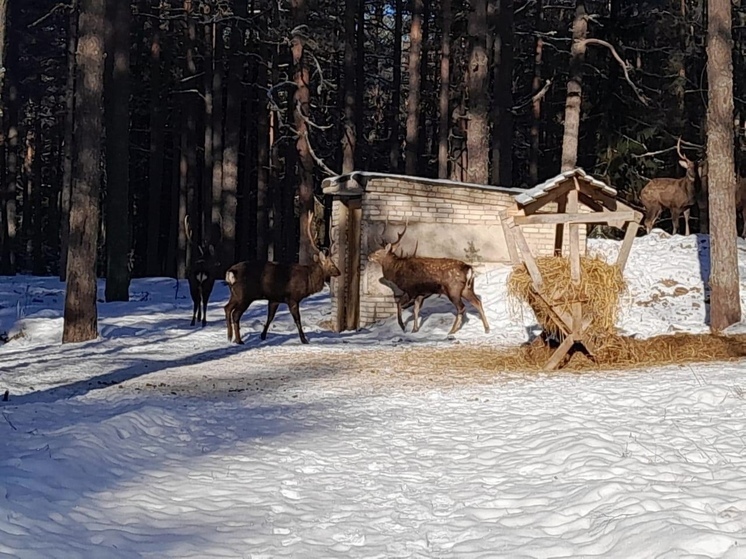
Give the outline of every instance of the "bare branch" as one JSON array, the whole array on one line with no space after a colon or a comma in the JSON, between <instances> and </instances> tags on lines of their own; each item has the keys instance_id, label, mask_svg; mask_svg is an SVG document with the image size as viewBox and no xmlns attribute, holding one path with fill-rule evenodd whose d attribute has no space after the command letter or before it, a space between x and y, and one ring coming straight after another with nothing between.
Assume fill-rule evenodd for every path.
<instances>
[{"instance_id":1,"label":"bare branch","mask_svg":"<svg viewBox=\"0 0 746 559\"><path fill-rule=\"evenodd\" d=\"M69 9L70 7L68 4L58 3L48 12L44 15L32 23L28 25L28 29L34 28L42 23L56 13L59 9Z\"/></svg>"},{"instance_id":2,"label":"bare branch","mask_svg":"<svg viewBox=\"0 0 746 559\"><path fill-rule=\"evenodd\" d=\"M520 103L516 105L511 108L511 112L516 113L520 110L526 106L530 105L542 99L546 94L549 90L554 80L550 78L551 79L547 79L543 87L535 94L531 97Z\"/></svg>"},{"instance_id":3,"label":"bare branch","mask_svg":"<svg viewBox=\"0 0 746 559\"><path fill-rule=\"evenodd\" d=\"M623 70L626 79L640 101L645 105L649 105L649 100L638 88L631 79L628 71L630 66L627 62L622 59L616 50L613 45L603 40L594 38L587 38L580 41L584 44L595 44L608 48Z\"/></svg>"}]
</instances>

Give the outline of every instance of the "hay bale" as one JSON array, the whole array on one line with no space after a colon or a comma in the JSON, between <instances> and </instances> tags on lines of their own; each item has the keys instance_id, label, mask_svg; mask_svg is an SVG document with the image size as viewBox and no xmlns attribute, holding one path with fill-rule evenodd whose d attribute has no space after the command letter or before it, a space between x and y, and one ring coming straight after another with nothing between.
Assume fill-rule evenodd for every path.
<instances>
[{"instance_id":1,"label":"hay bale","mask_svg":"<svg viewBox=\"0 0 746 559\"><path fill-rule=\"evenodd\" d=\"M592 336L604 337L613 332L615 327L620 295L626 291L626 283L619 268L599 258L581 257L581 281L579 285L572 284L569 259L558 256L539 257L535 262L542 275L544 295L556 303L564 311L571 315L572 302L582 301L585 314L592 317L588 332ZM547 334L556 336L560 334L558 327L550 317L547 305L534 291L533 282L524 263L515 267L508 280L508 294L514 300L527 303L533 310L538 323Z\"/></svg>"}]
</instances>

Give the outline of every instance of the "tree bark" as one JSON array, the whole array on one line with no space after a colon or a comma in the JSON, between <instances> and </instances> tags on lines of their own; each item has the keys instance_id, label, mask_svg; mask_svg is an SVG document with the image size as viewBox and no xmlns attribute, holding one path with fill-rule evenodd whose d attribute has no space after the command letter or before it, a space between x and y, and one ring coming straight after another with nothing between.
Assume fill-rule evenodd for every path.
<instances>
[{"instance_id":1,"label":"tree bark","mask_svg":"<svg viewBox=\"0 0 746 559\"><path fill-rule=\"evenodd\" d=\"M0 272L4 275L14 275L16 271L16 248L17 226L16 199L18 183L19 137L19 131L18 127L20 104L19 91L17 81L11 72L9 80L7 75L3 72L0 83L0 96L7 80L8 92L7 97L8 107L2 107L3 123L7 122L7 132L4 139L5 145L5 173L0 179L4 181L2 188L2 225L3 229L2 242L0 249ZM6 0L3 6L4 16L1 21L3 37L0 64L7 69L12 63L14 68L17 63L18 55L17 41L10 40L6 54L5 41L8 19L12 23L19 13L20 4L16 2L10 6L10 13L8 13L8 5Z\"/></svg>"},{"instance_id":2,"label":"tree bark","mask_svg":"<svg viewBox=\"0 0 746 559\"><path fill-rule=\"evenodd\" d=\"M584 40L587 35L587 17L583 0L577 0L576 5L575 17L573 25L573 40L571 50L570 75L567 86L567 93L565 109L564 130L561 161L561 171L569 170L575 167L577 162L582 91L582 66L584 61L586 48Z\"/></svg>"},{"instance_id":3,"label":"tree bark","mask_svg":"<svg viewBox=\"0 0 746 559\"><path fill-rule=\"evenodd\" d=\"M736 185L733 145L733 116L734 110L733 81L731 0L708 0L707 65L708 89L707 132L707 156L709 171L710 247L711 270L710 275L710 324L713 331L720 331L741 320L735 203Z\"/></svg>"},{"instance_id":4,"label":"tree bark","mask_svg":"<svg viewBox=\"0 0 746 559\"><path fill-rule=\"evenodd\" d=\"M497 0L497 9L494 15L493 52L493 106L492 129L492 183L498 185L511 186L513 182L513 116L512 112L513 96L513 0Z\"/></svg>"},{"instance_id":5,"label":"tree bark","mask_svg":"<svg viewBox=\"0 0 746 559\"><path fill-rule=\"evenodd\" d=\"M407 175L416 175L419 165L419 159L421 143L420 118L421 88L422 23L424 7L423 0L412 0L412 14L409 37L409 66L408 70L409 80L409 87L407 103L405 169Z\"/></svg>"},{"instance_id":6,"label":"tree bark","mask_svg":"<svg viewBox=\"0 0 746 559\"><path fill-rule=\"evenodd\" d=\"M355 154L357 141L356 120L357 101L356 80L356 60L355 45L352 40L355 36L357 7L363 0L346 1L345 5L344 24L345 28L344 65L344 117L342 147L343 156L342 167L342 173L351 173L355 168Z\"/></svg>"},{"instance_id":7,"label":"tree bark","mask_svg":"<svg viewBox=\"0 0 746 559\"><path fill-rule=\"evenodd\" d=\"M260 260L269 259L269 211L271 206L270 195L270 114L266 96L260 88L259 99L257 106L257 194L256 258ZM265 62L258 62L257 81L259 86L266 87L269 75L268 69ZM267 52L267 59L271 58L271 53Z\"/></svg>"},{"instance_id":8,"label":"tree bark","mask_svg":"<svg viewBox=\"0 0 746 559\"><path fill-rule=\"evenodd\" d=\"M440 67L439 114L438 139L438 177L446 180L449 176L449 150L448 141L450 126L450 60L452 16L452 0L442 0L441 8L442 20L441 54Z\"/></svg>"},{"instance_id":9,"label":"tree bark","mask_svg":"<svg viewBox=\"0 0 746 559\"><path fill-rule=\"evenodd\" d=\"M488 81L488 58L486 45L487 37L487 7L486 0L470 0L470 10L468 22L468 31L470 47L469 64L467 75L467 87L469 100L468 113L467 145L468 161L466 181L471 183L482 184L488 184L489 156L489 142L488 97L487 93Z\"/></svg>"},{"instance_id":10,"label":"tree bark","mask_svg":"<svg viewBox=\"0 0 746 559\"><path fill-rule=\"evenodd\" d=\"M73 0L71 5L68 23L67 54L67 79L65 91L65 105L63 159L63 173L61 190L60 213L60 261L59 276L61 281L66 281L70 219L70 205L72 185L74 113L76 70L76 55L78 36L78 0Z\"/></svg>"},{"instance_id":11,"label":"tree bark","mask_svg":"<svg viewBox=\"0 0 746 559\"><path fill-rule=\"evenodd\" d=\"M76 82L76 112L73 186L71 202L69 251L67 275L67 285L64 310L63 343L75 343L94 339L98 336L97 323L97 307L96 262L100 212L99 207L101 143L103 128L103 98L105 31L105 17L104 0L81 0L79 22L79 37L77 55L78 78Z\"/></svg>"},{"instance_id":12,"label":"tree bark","mask_svg":"<svg viewBox=\"0 0 746 559\"><path fill-rule=\"evenodd\" d=\"M213 134L214 118L213 82L214 64L214 45L213 24L208 22L204 26L203 90L204 94L204 141L201 199L201 216L198 239L207 239L211 228L212 214L214 177L213 173L214 159L214 138Z\"/></svg>"},{"instance_id":13,"label":"tree bark","mask_svg":"<svg viewBox=\"0 0 746 559\"><path fill-rule=\"evenodd\" d=\"M537 184L539 180L539 164L541 145L542 113L542 98L535 98L532 104L532 120L530 132L529 177L531 185ZM541 35L537 35L535 41L534 68L534 74L532 84L532 93L535 97L542 88L543 46L543 39ZM543 0L537 0L535 22L535 30L539 33L543 31Z\"/></svg>"},{"instance_id":14,"label":"tree bark","mask_svg":"<svg viewBox=\"0 0 746 559\"><path fill-rule=\"evenodd\" d=\"M357 71L355 79L357 84L355 94L355 112L354 123L356 136L355 149L355 167L358 169L367 169L367 160L364 156L367 150L366 145L366 138L364 126L366 81L365 46L365 22L366 4L365 0L355 0L358 9L357 18L357 24L355 52Z\"/></svg>"},{"instance_id":15,"label":"tree bark","mask_svg":"<svg viewBox=\"0 0 746 559\"><path fill-rule=\"evenodd\" d=\"M151 91L150 98L150 145L148 179L149 177L148 195L146 272L148 276L158 276L164 273L160 251L162 200L162 187L164 176L165 118L162 97L162 55L161 34L157 26L153 32L151 43L150 62Z\"/></svg>"},{"instance_id":16,"label":"tree bark","mask_svg":"<svg viewBox=\"0 0 746 559\"><path fill-rule=\"evenodd\" d=\"M223 232L222 214L221 216L223 197L223 137L224 115L223 105L224 99L223 91L224 69L224 47L223 32L221 26L216 23L213 27L213 41L215 46L214 50L212 84L213 118L212 132L213 136L212 199L211 224L208 237L217 250L220 258L221 266L226 269L233 264L233 256L229 256L219 244L222 244Z\"/></svg>"},{"instance_id":17,"label":"tree bark","mask_svg":"<svg viewBox=\"0 0 746 559\"><path fill-rule=\"evenodd\" d=\"M131 244L130 238L129 163L130 49L131 7L129 2L118 2L108 1L107 6L108 25L107 34L108 44L106 61L107 71L107 87L104 93L106 105L106 144L107 180L106 199L107 265L105 295L106 301L128 301L130 277L129 260Z\"/></svg>"},{"instance_id":18,"label":"tree bark","mask_svg":"<svg viewBox=\"0 0 746 559\"><path fill-rule=\"evenodd\" d=\"M388 128L390 136L389 165L392 172L397 172L400 168L401 151L400 136L400 116L401 94L402 62L402 51L403 13L403 0L396 0L395 2L393 50L392 95L391 105L388 111Z\"/></svg>"},{"instance_id":19,"label":"tree bark","mask_svg":"<svg viewBox=\"0 0 746 559\"><path fill-rule=\"evenodd\" d=\"M299 33L295 33L291 39L291 47L295 90L292 101L293 117L298 137L296 142L298 177L298 192L300 200L300 241L299 264L308 264L312 261L313 253L311 249L310 242L305 233L307 226L308 212L314 212L313 161L309 146L309 127L305 119L310 118L310 92L309 88L310 78L308 66L304 57L305 38ZM291 4L293 23L296 28L307 24L308 14L307 0L292 0Z\"/></svg>"},{"instance_id":20,"label":"tree bark","mask_svg":"<svg viewBox=\"0 0 746 559\"><path fill-rule=\"evenodd\" d=\"M225 146L222 163L223 168L222 177L223 184L221 205L222 227L221 260L224 267L231 266L236 260L238 189L239 163L239 148L241 140L241 107L244 90L241 82L244 74L244 59L240 51L243 47L243 30L237 21L231 30L231 51L229 55L229 71L228 75L225 126ZM236 15L241 18L246 16L246 2L239 2L235 4ZM250 158L247 152L246 159Z\"/></svg>"},{"instance_id":21,"label":"tree bark","mask_svg":"<svg viewBox=\"0 0 746 559\"><path fill-rule=\"evenodd\" d=\"M42 184L42 170L43 166L42 157L43 150L42 131L42 122L39 114L34 122L34 129L30 139L32 143L30 147L31 157L29 173L29 185L32 189L33 225L31 258L32 266L32 274L37 276L46 275L47 271L46 264L44 260L44 214Z\"/></svg>"}]
</instances>

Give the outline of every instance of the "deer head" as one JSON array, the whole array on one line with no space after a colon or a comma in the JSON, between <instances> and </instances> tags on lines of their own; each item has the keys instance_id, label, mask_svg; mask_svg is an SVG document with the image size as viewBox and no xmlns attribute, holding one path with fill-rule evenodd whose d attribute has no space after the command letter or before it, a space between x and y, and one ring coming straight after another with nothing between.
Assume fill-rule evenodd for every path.
<instances>
[{"instance_id":1,"label":"deer head","mask_svg":"<svg viewBox=\"0 0 746 559\"><path fill-rule=\"evenodd\" d=\"M207 239L203 239L201 243L194 242L193 231L190 224L190 219L188 215L186 215L184 221L185 233L188 242L196 248L196 258L193 258L194 262L203 262L207 265L219 266L221 264L218 261L216 253L215 245ZM219 242L222 242L222 227L220 227L221 234Z\"/></svg>"},{"instance_id":2,"label":"deer head","mask_svg":"<svg viewBox=\"0 0 746 559\"><path fill-rule=\"evenodd\" d=\"M407 231L408 225L408 219L407 219L403 230L397 234L397 240L393 242L387 243L381 239L381 248L368 255L368 260L380 264L390 255L396 256L395 251L398 249L403 237ZM387 219L384 229L383 235L385 236L385 231L388 225L388 221Z\"/></svg>"},{"instance_id":3,"label":"deer head","mask_svg":"<svg viewBox=\"0 0 746 559\"><path fill-rule=\"evenodd\" d=\"M681 137L679 137L677 141L677 145L676 147L679 158L679 164L687 171L686 176L695 186L705 190L707 186L708 163L706 159L696 162L689 159L681 150Z\"/></svg>"},{"instance_id":4,"label":"deer head","mask_svg":"<svg viewBox=\"0 0 746 559\"><path fill-rule=\"evenodd\" d=\"M341 273L337 266L334 264L332 256L336 248L336 242L332 242L329 251L327 252L319 248L317 244L317 237L313 227L313 212L309 211L308 214L306 233L311 245L312 251L314 252L313 257L314 262L318 264L327 278L334 277L339 277Z\"/></svg>"}]
</instances>

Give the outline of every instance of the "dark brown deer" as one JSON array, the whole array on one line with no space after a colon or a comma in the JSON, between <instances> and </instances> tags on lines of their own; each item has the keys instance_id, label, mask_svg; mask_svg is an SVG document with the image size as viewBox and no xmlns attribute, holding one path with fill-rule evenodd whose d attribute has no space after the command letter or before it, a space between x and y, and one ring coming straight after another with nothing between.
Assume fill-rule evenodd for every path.
<instances>
[{"instance_id":1,"label":"dark brown deer","mask_svg":"<svg viewBox=\"0 0 746 559\"><path fill-rule=\"evenodd\" d=\"M456 308L457 314L449 334L453 334L461 328L465 307L462 299L469 301L478 311L486 333L489 333L489 325L481 301L474 291L474 272L473 267L457 259L408 256L399 256L395 253L409 225L406 224L395 242L386 244L382 243L383 247L368 255L368 260L381 265L384 278L399 289L402 293L397 299L397 319L402 330L406 331L402 318L402 309L414 305L414 319L413 332L419 331L419 313L423 300L432 295L446 295Z\"/></svg>"},{"instance_id":2,"label":"dark brown deer","mask_svg":"<svg viewBox=\"0 0 746 559\"><path fill-rule=\"evenodd\" d=\"M220 264L216 255L215 245L204 239L201 243L195 243L193 239L193 232L190 225L188 214L184 220L185 233L188 242L192 244L192 260L187 270L187 277L191 296L193 303L193 315L190 325L194 326L196 320L201 320L202 326L206 325L206 315L207 307Z\"/></svg>"},{"instance_id":3,"label":"dark brown deer","mask_svg":"<svg viewBox=\"0 0 746 559\"><path fill-rule=\"evenodd\" d=\"M683 212L685 223L685 234L690 235L689 222L691 207L699 203L703 189L703 184L706 178L702 176L705 172L706 167L704 163L697 164L681 152L681 137L677 142L677 152L679 156L679 164L687 171L685 176L680 178L654 178L647 183L640 192L640 199L645 209L645 215L644 224L648 233L652 230L653 226L664 208L669 209L673 223L673 234L678 234L679 219Z\"/></svg>"},{"instance_id":4,"label":"dark brown deer","mask_svg":"<svg viewBox=\"0 0 746 559\"><path fill-rule=\"evenodd\" d=\"M242 345L239 323L242 315L255 300L268 300L268 310L267 321L261 334L261 339L265 340L270 325L280 304L286 303L296 325L302 344L309 343L302 329L299 305L303 299L322 290L325 283L332 277L340 277L340 271L334 263L331 256L319 249L316 243L316 236L312 234L312 213L307 222L308 226L306 231L314 253L312 263L308 265L278 263L263 261L246 261L233 265L227 272L225 278L230 288L230 298L225 307L228 340Z\"/></svg>"}]
</instances>

